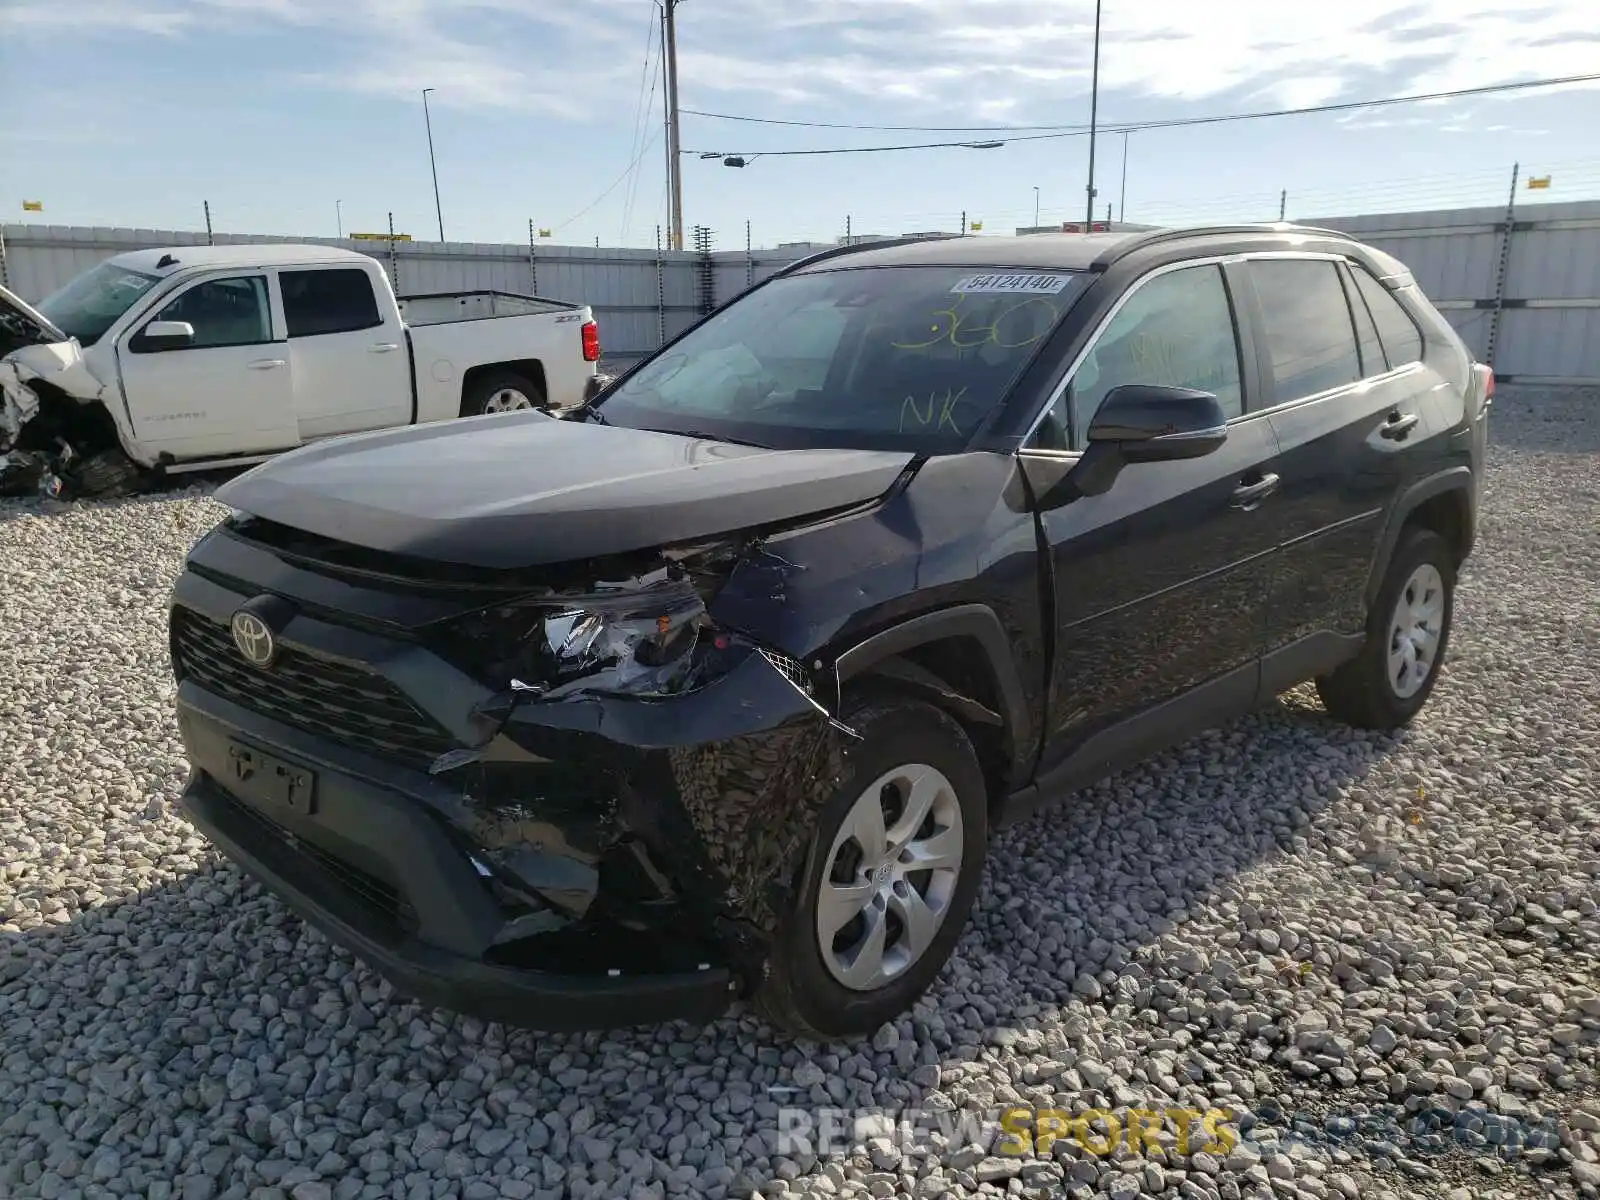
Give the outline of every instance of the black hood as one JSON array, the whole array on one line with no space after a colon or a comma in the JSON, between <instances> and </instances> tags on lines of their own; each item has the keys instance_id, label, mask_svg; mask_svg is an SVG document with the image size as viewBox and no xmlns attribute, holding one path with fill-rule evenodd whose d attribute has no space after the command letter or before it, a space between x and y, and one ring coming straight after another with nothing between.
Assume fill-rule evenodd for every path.
<instances>
[{"instance_id":1,"label":"black hood","mask_svg":"<svg viewBox=\"0 0 1600 1200\"><path fill-rule=\"evenodd\" d=\"M283 525L380 551L478 567L520 568L622 553L782 522L871 500L887 491L914 458L910 453L856 450L776 450L520 413L444 422L336 440L285 454L225 484L215 495L225 504Z\"/></svg>"}]
</instances>

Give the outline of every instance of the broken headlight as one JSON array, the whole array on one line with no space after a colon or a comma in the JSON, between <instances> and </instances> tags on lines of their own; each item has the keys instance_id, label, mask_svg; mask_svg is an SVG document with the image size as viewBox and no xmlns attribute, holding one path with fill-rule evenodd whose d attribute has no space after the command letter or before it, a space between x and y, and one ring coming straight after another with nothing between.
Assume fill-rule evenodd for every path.
<instances>
[{"instance_id":1,"label":"broken headlight","mask_svg":"<svg viewBox=\"0 0 1600 1200\"><path fill-rule=\"evenodd\" d=\"M714 627L701 596L689 581L658 572L653 576L587 592L542 597L476 614L458 630L473 647L478 672L491 687L535 694L540 700L556 700L582 692L657 698L687 693L718 677L754 648L748 642Z\"/></svg>"}]
</instances>

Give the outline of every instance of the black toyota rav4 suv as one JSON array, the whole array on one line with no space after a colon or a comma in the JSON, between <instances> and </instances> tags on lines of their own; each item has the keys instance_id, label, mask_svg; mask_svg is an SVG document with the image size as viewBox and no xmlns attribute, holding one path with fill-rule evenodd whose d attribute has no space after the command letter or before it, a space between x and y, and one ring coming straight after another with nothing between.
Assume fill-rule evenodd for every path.
<instances>
[{"instance_id":1,"label":"black toyota rav4 suv","mask_svg":"<svg viewBox=\"0 0 1600 1200\"><path fill-rule=\"evenodd\" d=\"M713 313L562 418L513 413L360 436L298 450L235 479L216 494L235 511L195 546L171 599L171 647L182 733L192 764L185 811L230 858L414 997L513 1023L554 1030L710 1017L748 995L780 1026L821 1037L864 1032L908 1008L951 954L979 885L989 834L1048 800L1312 679L1332 716L1368 728L1396 728L1414 717L1437 679L1450 633L1455 576L1473 542L1492 382L1397 261L1335 231L1280 225L1143 233L922 240L835 249L788 267Z\"/></svg>"}]
</instances>

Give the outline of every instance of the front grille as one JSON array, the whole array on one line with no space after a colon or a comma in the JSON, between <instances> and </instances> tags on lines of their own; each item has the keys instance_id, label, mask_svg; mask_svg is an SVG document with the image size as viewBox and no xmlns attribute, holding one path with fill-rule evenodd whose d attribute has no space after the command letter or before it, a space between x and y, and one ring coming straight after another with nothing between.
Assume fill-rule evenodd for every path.
<instances>
[{"instance_id":1,"label":"front grille","mask_svg":"<svg viewBox=\"0 0 1600 1200\"><path fill-rule=\"evenodd\" d=\"M438 756L458 746L455 740L386 679L369 671L285 646L273 666L261 670L250 665L238 651L227 628L181 606L173 611L173 655L179 676L245 708L282 723L417 770L426 770Z\"/></svg>"},{"instance_id":2,"label":"front grille","mask_svg":"<svg viewBox=\"0 0 1600 1200\"><path fill-rule=\"evenodd\" d=\"M258 810L224 793L225 801L242 828L248 826L255 837L269 839L307 859L331 877L335 882L372 912L399 930L410 931L416 928L416 912L396 889L388 883L294 834Z\"/></svg>"}]
</instances>

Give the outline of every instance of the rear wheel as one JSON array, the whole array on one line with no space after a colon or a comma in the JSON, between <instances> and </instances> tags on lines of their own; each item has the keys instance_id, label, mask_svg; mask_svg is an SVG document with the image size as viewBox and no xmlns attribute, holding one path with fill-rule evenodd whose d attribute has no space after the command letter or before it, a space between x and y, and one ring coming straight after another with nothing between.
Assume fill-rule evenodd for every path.
<instances>
[{"instance_id":1,"label":"rear wheel","mask_svg":"<svg viewBox=\"0 0 1600 1200\"><path fill-rule=\"evenodd\" d=\"M1330 675L1317 679L1318 692L1329 713L1337 719L1362 728L1395 729L1407 724L1424 705L1434 686L1445 657L1452 619L1456 564L1448 542L1430 530L1415 527L1404 534L1393 555L1376 603L1369 614L1365 645L1358 656Z\"/></svg>"},{"instance_id":2,"label":"rear wheel","mask_svg":"<svg viewBox=\"0 0 1600 1200\"><path fill-rule=\"evenodd\" d=\"M863 739L848 750L846 778L822 811L793 904L778 933L758 1003L772 1022L800 1035L828 1038L865 1034L906 1011L936 977L957 942L981 879L986 840L987 799L983 774L966 733L949 714L922 702L891 700L872 703L845 717Z\"/></svg>"},{"instance_id":3,"label":"rear wheel","mask_svg":"<svg viewBox=\"0 0 1600 1200\"><path fill-rule=\"evenodd\" d=\"M463 397L462 416L468 416L538 409L543 410L546 405L544 392L538 384L514 372L491 372L473 381Z\"/></svg>"}]
</instances>

